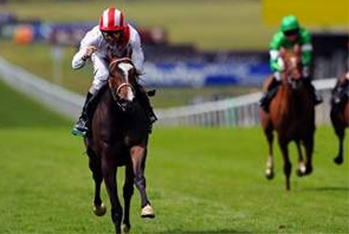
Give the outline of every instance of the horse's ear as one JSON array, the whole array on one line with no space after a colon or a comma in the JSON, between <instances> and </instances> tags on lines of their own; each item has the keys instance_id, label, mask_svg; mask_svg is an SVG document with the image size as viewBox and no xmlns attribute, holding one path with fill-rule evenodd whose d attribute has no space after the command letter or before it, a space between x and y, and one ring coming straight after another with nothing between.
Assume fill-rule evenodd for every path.
<instances>
[{"instance_id":1,"label":"horse's ear","mask_svg":"<svg viewBox=\"0 0 349 234\"><path fill-rule=\"evenodd\" d=\"M132 55L132 49L129 45L126 50L126 54L125 57L127 57L127 58L131 59Z\"/></svg>"},{"instance_id":2,"label":"horse's ear","mask_svg":"<svg viewBox=\"0 0 349 234\"><path fill-rule=\"evenodd\" d=\"M131 83L133 84L137 83L137 72L135 68L131 68L129 72L130 72L130 77L129 75Z\"/></svg>"},{"instance_id":3,"label":"horse's ear","mask_svg":"<svg viewBox=\"0 0 349 234\"><path fill-rule=\"evenodd\" d=\"M115 61L114 63L112 63L113 59L110 60L109 69L109 73L111 74L114 70L116 65Z\"/></svg>"}]
</instances>

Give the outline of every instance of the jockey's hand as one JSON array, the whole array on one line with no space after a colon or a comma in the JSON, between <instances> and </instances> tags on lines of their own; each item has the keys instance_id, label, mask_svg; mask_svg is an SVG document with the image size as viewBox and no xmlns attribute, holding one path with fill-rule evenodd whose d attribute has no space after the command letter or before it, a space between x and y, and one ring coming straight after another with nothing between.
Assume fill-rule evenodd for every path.
<instances>
[{"instance_id":1,"label":"jockey's hand","mask_svg":"<svg viewBox=\"0 0 349 234\"><path fill-rule=\"evenodd\" d=\"M86 49L86 51L82 58L82 59L86 61L88 59L92 56L92 54L98 49L94 46L88 46Z\"/></svg>"},{"instance_id":2,"label":"jockey's hand","mask_svg":"<svg viewBox=\"0 0 349 234\"><path fill-rule=\"evenodd\" d=\"M284 61L280 56L277 61L278 67L279 68L278 71L281 72L285 70L285 66Z\"/></svg>"}]
</instances>

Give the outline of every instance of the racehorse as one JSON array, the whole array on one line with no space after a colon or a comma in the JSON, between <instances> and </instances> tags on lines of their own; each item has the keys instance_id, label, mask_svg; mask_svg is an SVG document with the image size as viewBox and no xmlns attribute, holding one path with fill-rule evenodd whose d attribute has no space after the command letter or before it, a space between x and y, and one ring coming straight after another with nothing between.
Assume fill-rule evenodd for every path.
<instances>
[{"instance_id":1,"label":"racehorse","mask_svg":"<svg viewBox=\"0 0 349 234\"><path fill-rule=\"evenodd\" d=\"M346 75L349 76L349 72L346 74L344 74L338 78L335 86L332 92L331 108L330 115L332 125L337 136L339 141L339 148L337 156L334 158L334 162L339 165L343 163L344 160L343 155L343 143L345 136L345 128L349 127L349 107L348 88L349 86L344 83L349 81L347 81Z\"/></svg>"},{"instance_id":2,"label":"racehorse","mask_svg":"<svg viewBox=\"0 0 349 234\"><path fill-rule=\"evenodd\" d=\"M292 50L280 49L280 56L284 63L284 70L281 74L281 81L276 92L275 96L271 101L269 109L269 113L265 112L261 107L260 111L260 115L263 131L268 143L269 154L267 162L266 177L271 180L274 176L274 166L273 149L274 129L277 133L278 143L281 150L284 164L283 169L286 180L286 190L290 190L291 162L289 156L288 145L292 140L296 144L298 152L298 165L297 174L300 176L309 175L312 171L312 156L314 144L315 122L315 111L311 96L308 92L303 83L300 46L296 45ZM271 81L272 75L266 79L262 88L266 90ZM303 156L303 150L305 150L305 159Z\"/></svg>"},{"instance_id":3,"label":"racehorse","mask_svg":"<svg viewBox=\"0 0 349 234\"><path fill-rule=\"evenodd\" d=\"M148 122L145 114L138 101L134 88L137 74L134 66L131 60L127 57L112 60L109 67L110 76L108 80L108 84L100 91L100 98L94 113L91 125L91 133L84 138L85 145L89 159L89 167L92 172L95 184L94 205L94 213L98 216L103 216L106 212L106 207L102 202L100 195L101 183L105 182L111 205L111 218L115 226L115 233L127 232L131 229L130 220L130 204L134 189L134 183L140 192L141 204L141 217L146 218L154 218L155 214L146 193L146 181L144 173L147 153L148 134ZM125 166L125 179L123 187L124 209L124 213L118 197L116 178L117 168L121 166Z\"/></svg>"}]
</instances>

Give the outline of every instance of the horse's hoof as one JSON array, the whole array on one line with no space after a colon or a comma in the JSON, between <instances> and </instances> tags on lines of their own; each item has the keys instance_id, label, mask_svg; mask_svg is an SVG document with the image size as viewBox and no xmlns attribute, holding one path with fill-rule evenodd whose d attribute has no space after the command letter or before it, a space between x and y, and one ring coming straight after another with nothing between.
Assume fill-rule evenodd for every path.
<instances>
[{"instance_id":1,"label":"horse's hoof","mask_svg":"<svg viewBox=\"0 0 349 234\"><path fill-rule=\"evenodd\" d=\"M155 216L155 214L153 209L149 204L147 205L146 206L142 208L141 215L142 218L154 218Z\"/></svg>"},{"instance_id":2,"label":"horse's hoof","mask_svg":"<svg viewBox=\"0 0 349 234\"><path fill-rule=\"evenodd\" d=\"M296 171L297 176L300 177L304 176L305 174L302 170L298 168Z\"/></svg>"},{"instance_id":3,"label":"horse's hoof","mask_svg":"<svg viewBox=\"0 0 349 234\"><path fill-rule=\"evenodd\" d=\"M274 178L274 172L272 171L273 170L267 169L265 173L266 178L269 180L270 180Z\"/></svg>"},{"instance_id":4,"label":"horse's hoof","mask_svg":"<svg viewBox=\"0 0 349 234\"><path fill-rule=\"evenodd\" d=\"M122 227L122 232L125 233L129 233L131 227L129 225L123 224Z\"/></svg>"},{"instance_id":5,"label":"horse's hoof","mask_svg":"<svg viewBox=\"0 0 349 234\"><path fill-rule=\"evenodd\" d=\"M103 216L106 212L107 208L106 207L102 202L100 206L94 204L93 210L95 214L95 215L99 216Z\"/></svg>"},{"instance_id":6,"label":"horse's hoof","mask_svg":"<svg viewBox=\"0 0 349 234\"><path fill-rule=\"evenodd\" d=\"M305 175L310 175L312 173L313 169L311 166L307 166L305 171L304 174Z\"/></svg>"},{"instance_id":7,"label":"horse's hoof","mask_svg":"<svg viewBox=\"0 0 349 234\"><path fill-rule=\"evenodd\" d=\"M343 158L341 157L336 157L335 159L334 157L334 161L337 165L341 165L343 162Z\"/></svg>"},{"instance_id":8,"label":"horse's hoof","mask_svg":"<svg viewBox=\"0 0 349 234\"><path fill-rule=\"evenodd\" d=\"M300 163L300 164L297 170L296 169L296 174L300 177L304 176L305 174L306 176L307 169L305 165L303 164L305 163Z\"/></svg>"}]
</instances>

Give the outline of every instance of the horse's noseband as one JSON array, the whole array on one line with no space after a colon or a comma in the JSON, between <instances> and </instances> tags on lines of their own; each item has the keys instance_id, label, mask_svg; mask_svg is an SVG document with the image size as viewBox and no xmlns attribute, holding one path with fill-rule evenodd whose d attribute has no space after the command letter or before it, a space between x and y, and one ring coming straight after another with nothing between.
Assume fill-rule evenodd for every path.
<instances>
[{"instance_id":1,"label":"horse's noseband","mask_svg":"<svg viewBox=\"0 0 349 234\"><path fill-rule=\"evenodd\" d=\"M133 93L134 91L134 89L132 85L128 82L125 82L121 84L117 87L116 92L116 94L119 94L121 90L121 88L125 87L126 86L130 87Z\"/></svg>"},{"instance_id":2,"label":"horse's noseband","mask_svg":"<svg viewBox=\"0 0 349 234\"><path fill-rule=\"evenodd\" d=\"M305 78L295 79L291 78L293 77L288 77L288 79L287 80L290 85L292 89L296 90L302 87L303 85L303 79Z\"/></svg>"}]
</instances>

